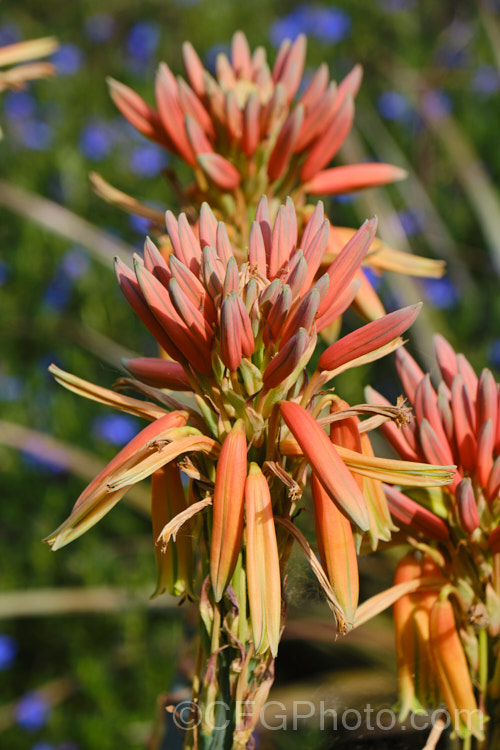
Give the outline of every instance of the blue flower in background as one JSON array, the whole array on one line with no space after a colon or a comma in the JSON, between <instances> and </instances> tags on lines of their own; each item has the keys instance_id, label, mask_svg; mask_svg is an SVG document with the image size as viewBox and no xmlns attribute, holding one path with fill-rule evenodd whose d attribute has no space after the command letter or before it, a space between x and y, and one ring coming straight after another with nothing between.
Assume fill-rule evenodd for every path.
<instances>
[{"instance_id":1,"label":"blue flower in background","mask_svg":"<svg viewBox=\"0 0 500 750\"><path fill-rule=\"evenodd\" d=\"M7 634L2 633L0 636L0 670L4 670L10 667L14 663L17 653L17 644L14 638Z\"/></svg>"},{"instance_id":2,"label":"blue flower in background","mask_svg":"<svg viewBox=\"0 0 500 750\"><path fill-rule=\"evenodd\" d=\"M49 124L40 120L25 120L19 124L16 132L22 144L29 149L39 151L43 151L49 148L53 139L53 130Z\"/></svg>"},{"instance_id":3,"label":"blue flower in background","mask_svg":"<svg viewBox=\"0 0 500 750\"><path fill-rule=\"evenodd\" d=\"M0 375L0 401L7 402L11 402L19 400L23 394L24 386L21 378L10 375Z\"/></svg>"},{"instance_id":4,"label":"blue flower in background","mask_svg":"<svg viewBox=\"0 0 500 750\"><path fill-rule=\"evenodd\" d=\"M7 93L4 99L4 109L6 117L13 122L30 119L34 117L36 110L36 101L34 97L26 91L13 91Z\"/></svg>"},{"instance_id":5,"label":"blue flower in background","mask_svg":"<svg viewBox=\"0 0 500 750\"><path fill-rule=\"evenodd\" d=\"M129 215L129 223L132 229L136 232L141 235L147 235L150 231L150 220L144 217L136 215Z\"/></svg>"},{"instance_id":6,"label":"blue flower in background","mask_svg":"<svg viewBox=\"0 0 500 750\"><path fill-rule=\"evenodd\" d=\"M142 177L153 177L158 175L168 162L167 156L164 150L154 144L148 144L135 147L131 153L130 162L130 168L133 173Z\"/></svg>"},{"instance_id":7,"label":"blue flower in background","mask_svg":"<svg viewBox=\"0 0 500 750\"><path fill-rule=\"evenodd\" d=\"M112 15L105 13L98 13L87 18L85 22L85 31L88 38L97 43L102 43L111 39L115 31L115 20Z\"/></svg>"},{"instance_id":8,"label":"blue flower in background","mask_svg":"<svg viewBox=\"0 0 500 750\"><path fill-rule=\"evenodd\" d=\"M78 279L86 274L90 266L90 261L86 251L82 248L77 247L73 247L66 252L63 257L61 263L61 269L65 275L74 280Z\"/></svg>"},{"instance_id":9,"label":"blue flower in background","mask_svg":"<svg viewBox=\"0 0 500 750\"><path fill-rule=\"evenodd\" d=\"M439 279L422 279L421 284L424 294L428 301L435 307L439 309L449 309L455 307L459 301L459 294L457 289L448 277L444 277Z\"/></svg>"},{"instance_id":10,"label":"blue flower in background","mask_svg":"<svg viewBox=\"0 0 500 750\"><path fill-rule=\"evenodd\" d=\"M488 349L487 356L490 363L496 368L500 368L500 339L494 339L491 343Z\"/></svg>"},{"instance_id":11,"label":"blue flower in background","mask_svg":"<svg viewBox=\"0 0 500 750\"><path fill-rule=\"evenodd\" d=\"M83 249L76 247L67 251L63 257L52 279L47 286L43 297L43 301L45 305L59 312L63 311L69 303L73 289L75 281L86 273L90 264L89 258Z\"/></svg>"},{"instance_id":12,"label":"blue flower in background","mask_svg":"<svg viewBox=\"0 0 500 750\"><path fill-rule=\"evenodd\" d=\"M51 56L52 63L57 67L59 74L66 75L72 75L78 72L82 66L84 58L82 51L79 47L71 43L67 43L60 46L58 50Z\"/></svg>"},{"instance_id":13,"label":"blue flower in background","mask_svg":"<svg viewBox=\"0 0 500 750\"><path fill-rule=\"evenodd\" d=\"M67 306L71 297L72 288L73 286L70 280L65 277L61 274L56 274L56 275L46 288L43 298L43 301L46 306L55 310L55 311L62 312Z\"/></svg>"},{"instance_id":14,"label":"blue flower in background","mask_svg":"<svg viewBox=\"0 0 500 750\"><path fill-rule=\"evenodd\" d=\"M10 22L11 23L2 24L0 27L0 46L5 46L20 41L22 37L20 28L16 23Z\"/></svg>"},{"instance_id":15,"label":"blue flower in background","mask_svg":"<svg viewBox=\"0 0 500 750\"><path fill-rule=\"evenodd\" d=\"M302 25L297 11L292 11L291 13L284 17L277 20L271 25L270 34L270 40L275 47L279 47L282 42L286 39L295 40L301 33L305 33L304 25Z\"/></svg>"},{"instance_id":16,"label":"blue flower in background","mask_svg":"<svg viewBox=\"0 0 500 750\"><path fill-rule=\"evenodd\" d=\"M129 33L127 40L127 49L129 53L137 62L144 63L148 63L158 46L160 38L160 28L155 22L149 21L143 21L134 25Z\"/></svg>"},{"instance_id":17,"label":"blue flower in background","mask_svg":"<svg viewBox=\"0 0 500 750\"><path fill-rule=\"evenodd\" d=\"M99 161L105 158L109 154L112 147L112 135L110 127L108 123L100 119L92 119L81 132L79 144L81 151L86 158L93 161Z\"/></svg>"},{"instance_id":18,"label":"blue flower in background","mask_svg":"<svg viewBox=\"0 0 500 750\"><path fill-rule=\"evenodd\" d=\"M136 420L126 415L120 414L115 414L106 416L100 416L94 419L92 429L94 437L115 446L120 446L124 445L132 439L139 431L139 426Z\"/></svg>"},{"instance_id":19,"label":"blue flower in background","mask_svg":"<svg viewBox=\"0 0 500 750\"><path fill-rule=\"evenodd\" d=\"M475 72L471 83L473 90L484 96L488 96L497 93L500 88L500 75L498 70L494 66L488 65L480 65Z\"/></svg>"},{"instance_id":20,"label":"blue flower in background","mask_svg":"<svg viewBox=\"0 0 500 750\"><path fill-rule=\"evenodd\" d=\"M326 7L301 4L285 16L276 20L271 26L270 35L271 42L277 47L286 39L295 40L300 34L304 33L322 42L333 43L341 41L351 32L351 18L344 10L334 7Z\"/></svg>"},{"instance_id":21,"label":"blue flower in background","mask_svg":"<svg viewBox=\"0 0 500 750\"><path fill-rule=\"evenodd\" d=\"M345 11L335 7L323 8L317 7L311 14L307 33L320 41L327 43L334 43L339 42L349 35L351 28L351 20L349 16Z\"/></svg>"},{"instance_id":22,"label":"blue flower in background","mask_svg":"<svg viewBox=\"0 0 500 750\"><path fill-rule=\"evenodd\" d=\"M425 217L422 213L412 209L407 209L398 213L398 217L400 221L404 231L407 236L412 236L421 232L425 227L427 222Z\"/></svg>"},{"instance_id":23,"label":"blue flower in background","mask_svg":"<svg viewBox=\"0 0 500 750\"><path fill-rule=\"evenodd\" d=\"M372 268L368 267L363 267L361 270L374 289L379 289L382 283L382 279L381 275L376 273Z\"/></svg>"},{"instance_id":24,"label":"blue flower in background","mask_svg":"<svg viewBox=\"0 0 500 750\"><path fill-rule=\"evenodd\" d=\"M392 121L407 123L411 121L413 116L413 109L409 100L402 94L396 91L385 91L379 97L377 103L377 108L380 114L385 118Z\"/></svg>"},{"instance_id":25,"label":"blue flower in background","mask_svg":"<svg viewBox=\"0 0 500 750\"><path fill-rule=\"evenodd\" d=\"M50 707L47 701L42 694L35 692L30 692L23 696L18 703L15 712L18 725L27 730L31 731L35 731L43 727L46 723L50 715Z\"/></svg>"},{"instance_id":26,"label":"blue flower in background","mask_svg":"<svg viewBox=\"0 0 500 750\"><path fill-rule=\"evenodd\" d=\"M1 260L0 260L0 286L4 285L8 279L10 275L10 271L5 261Z\"/></svg>"},{"instance_id":27,"label":"blue flower in background","mask_svg":"<svg viewBox=\"0 0 500 750\"><path fill-rule=\"evenodd\" d=\"M26 466L38 470L43 470L51 474L60 474L68 471L68 462L65 452L56 448L50 448L41 441L36 438L31 438L25 445L21 455Z\"/></svg>"},{"instance_id":28,"label":"blue flower in background","mask_svg":"<svg viewBox=\"0 0 500 750\"><path fill-rule=\"evenodd\" d=\"M339 194L332 196L334 201L340 204L348 205L353 203L356 199L356 193L355 192L351 193Z\"/></svg>"},{"instance_id":29,"label":"blue flower in background","mask_svg":"<svg viewBox=\"0 0 500 750\"><path fill-rule=\"evenodd\" d=\"M36 742L31 748L31 750L56 750L55 746L46 742Z\"/></svg>"}]
</instances>

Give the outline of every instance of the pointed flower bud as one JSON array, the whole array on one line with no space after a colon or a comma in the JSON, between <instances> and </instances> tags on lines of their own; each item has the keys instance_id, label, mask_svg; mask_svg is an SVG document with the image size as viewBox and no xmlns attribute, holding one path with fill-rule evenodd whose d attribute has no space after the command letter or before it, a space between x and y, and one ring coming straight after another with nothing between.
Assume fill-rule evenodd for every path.
<instances>
[{"instance_id":1,"label":"pointed flower bud","mask_svg":"<svg viewBox=\"0 0 500 750\"><path fill-rule=\"evenodd\" d=\"M449 537L449 531L445 522L440 518L427 509L417 503L392 486L384 484L384 490L387 498L389 509L392 515L397 521L406 526L411 530L420 533L429 538L441 541L446 541Z\"/></svg>"},{"instance_id":2,"label":"pointed flower bud","mask_svg":"<svg viewBox=\"0 0 500 750\"><path fill-rule=\"evenodd\" d=\"M466 533L470 535L480 526L480 520L476 502L472 486L471 479L467 477L460 482L457 487L455 493L457 504L457 508L461 526Z\"/></svg>"},{"instance_id":3,"label":"pointed flower bud","mask_svg":"<svg viewBox=\"0 0 500 750\"><path fill-rule=\"evenodd\" d=\"M332 371L352 360L357 359L384 346L399 336L411 326L421 309L421 302L396 311L366 325L345 336L325 350L319 359L318 367L323 370Z\"/></svg>"},{"instance_id":4,"label":"pointed flower bud","mask_svg":"<svg viewBox=\"0 0 500 750\"><path fill-rule=\"evenodd\" d=\"M243 512L247 459L247 445L243 420L238 420L224 440L217 465L213 503L213 518L210 557L210 572L215 600L220 601L233 573L240 550L243 527Z\"/></svg>"},{"instance_id":5,"label":"pointed flower bud","mask_svg":"<svg viewBox=\"0 0 500 750\"><path fill-rule=\"evenodd\" d=\"M471 734L479 740L484 740L483 728L484 716L478 708L474 693L467 661L457 628L454 611L449 599L445 598L437 601L432 608L430 619L430 642L436 671L440 688L455 729L460 737L465 738Z\"/></svg>"},{"instance_id":6,"label":"pointed flower bud","mask_svg":"<svg viewBox=\"0 0 500 750\"><path fill-rule=\"evenodd\" d=\"M240 185L241 177L234 165L218 153L205 153L203 154L197 154L197 162L206 174L217 186L226 191L234 190Z\"/></svg>"},{"instance_id":7,"label":"pointed flower bud","mask_svg":"<svg viewBox=\"0 0 500 750\"><path fill-rule=\"evenodd\" d=\"M280 407L283 418L297 441L314 472L327 493L342 511L356 523L360 529L366 531L369 527L369 516L365 501L357 484L325 433L317 423L310 413L298 404L291 402L281 402Z\"/></svg>"}]
</instances>

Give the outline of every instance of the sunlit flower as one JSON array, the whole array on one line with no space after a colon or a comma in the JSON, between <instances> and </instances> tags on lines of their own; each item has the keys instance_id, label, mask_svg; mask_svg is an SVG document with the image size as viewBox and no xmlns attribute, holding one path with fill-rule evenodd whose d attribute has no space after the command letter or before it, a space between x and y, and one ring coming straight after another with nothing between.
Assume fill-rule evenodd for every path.
<instances>
[{"instance_id":1,"label":"sunlit flower","mask_svg":"<svg viewBox=\"0 0 500 750\"><path fill-rule=\"evenodd\" d=\"M52 367L56 379L77 393L151 421L82 493L68 519L47 540L57 549L86 531L116 504L132 485L153 474L153 525L160 544L158 589L197 595L178 575L168 577L168 564L188 568L190 552L176 548L176 559L166 558L167 550L185 522L195 522L198 513L210 514L209 535L200 528L200 549L206 548L207 557L198 561L202 580L209 575L214 604L222 603L245 570L255 650L276 652L280 629L280 566L274 522L290 523L307 480L307 463L314 473L314 508L318 543L326 572L314 564L342 631L352 624L357 604L357 567L353 534L368 533L373 549L380 539L388 540L394 528L380 482L427 486L449 482L450 468L375 458L359 415L367 414L405 420L404 408L361 405L352 408L324 387L339 372L378 358L402 345L401 336L418 316L419 304L390 313L342 337L323 352L310 379L305 369L313 353L318 332L339 318L351 301L359 285L353 279L372 243L377 222L366 222L316 281L328 240L329 226L320 203L299 236L295 209L289 199L272 222L266 197L260 200L249 238L248 252L232 244L225 224L218 222L207 204L202 205L196 234L183 213L178 220L168 211L166 221L172 250L168 256L162 255L150 239L146 240L143 258L136 257L134 271L117 260L116 273L123 294L168 358L136 358L123 363L135 379L122 379L119 386L135 389L150 401L135 399L94 386ZM178 469L190 480L189 501L183 501ZM177 487L166 504L168 481ZM339 530L336 546L331 543L332 526ZM332 423L329 439L322 426ZM174 475L162 473L167 466L173 466ZM175 399L175 391L184 392L181 400Z\"/></svg>"},{"instance_id":2,"label":"sunlit flower","mask_svg":"<svg viewBox=\"0 0 500 750\"><path fill-rule=\"evenodd\" d=\"M143 135L154 140L189 164L194 170L195 183L185 190L191 202L201 203L206 198L218 208L229 191L241 191L248 205L256 204L262 194L282 199L297 188L308 194L340 193L366 186L384 184L403 177L405 171L389 165L376 163L325 169L336 155L352 126L354 111L353 101L361 81L361 68L357 65L339 85L330 81L327 65L322 65L300 95L306 52L306 39L302 34L292 43L287 39L281 44L273 68L268 65L264 48L259 47L252 53L243 32L237 32L233 37L230 60L223 52L217 56L215 78L206 70L190 43L183 45L183 58L187 79L176 78L168 66L162 62L157 74L155 86L156 109L151 107L127 86L110 79L111 94L120 111Z\"/></svg>"},{"instance_id":3,"label":"sunlit flower","mask_svg":"<svg viewBox=\"0 0 500 750\"><path fill-rule=\"evenodd\" d=\"M308 196L346 193L367 187L387 184L405 177L405 170L380 162L329 166L351 130L354 116L354 98L360 85L362 72L358 64L338 85L329 79L328 67L323 63L306 86L302 85L307 40L300 34L293 42L284 40L271 69L261 46L252 53L243 32L233 36L230 59L222 52L217 57L215 78L205 69L193 47L187 42L182 49L187 81L174 75L165 63L160 64L155 83L155 109L131 89L115 80L109 80L112 98L122 113L137 130L190 165L193 181L183 186L171 170L164 171L181 203L199 210L206 200L218 218L230 224L234 244L242 246L249 242L248 229L261 196L266 195L272 220L286 196L290 196L297 212L298 229L301 234L314 208L307 203ZM392 250L378 240L363 261L377 272L386 270L418 276L440 277L444 271L443 263ZM94 174L90 176L94 189L105 199L132 213L141 214L151 222L151 230L161 242L162 215L108 184L101 176ZM373 319L385 313L383 306L368 280L359 272L360 287L354 303L366 318ZM326 269L355 232L350 229L331 227L321 271Z\"/></svg>"}]
</instances>

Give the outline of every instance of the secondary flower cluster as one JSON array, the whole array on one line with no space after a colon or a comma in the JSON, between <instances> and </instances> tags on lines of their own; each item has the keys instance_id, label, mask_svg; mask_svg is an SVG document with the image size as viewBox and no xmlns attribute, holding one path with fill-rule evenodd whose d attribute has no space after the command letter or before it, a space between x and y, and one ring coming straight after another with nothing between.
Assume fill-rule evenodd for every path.
<instances>
[{"instance_id":1,"label":"secondary flower cluster","mask_svg":"<svg viewBox=\"0 0 500 750\"><path fill-rule=\"evenodd\" d=\"M398 568L397 581L433 576L441 579L440 590L425 588L400 600L395 607L403 715L410 709L445 701L450 713L461 712L456 728L463 738L471 733L482 738L482 719L472 685L477 685L483 708L486 694L495 699L500 695L500 666L498 662L498 639L500 632L500 448L499 387L490 371L485 368L478 377L465 357L457 353L441 335L434 338L436 355L442 379L436 391L412 357L402 348L396 354L399 375L415 414L415 421L399 431L387 423L380 428L400 456L408 460L427 460L438 465L443 462L457 464L457 470L450 486L409 497L394 488L386 488L388 503L394 518L406 528L419 552L404 559ZM367 396L371 402L383 403L381 395L370 389ZM464 719L474 717L469 726Z\"/></svg>"},{"instance_id":2,"label":"secondary flower cluster","mask_svg":"<svg viewBox=\"0 0 500 750\"><path fill-rule=\"evenodd\" d=\"M231 200L241 190L248 206L254 205L263 193L282 200L297 187L310 194L346 192L371 185L380 185L404 177L404 171L390 165L376 163L324 169L339 150L353 124L354 110L353 99L359 88L362 72L358 64L338 86L330 81L328 67L323 63L305 87L303 77L306 52L306 39L302 34L292 43L288 40L282 43L273 67L269 67L264 48L259 47L252 53L244 34L237 31L232 40L231 59L221 52L217 57L215 79L205 68L191 44L183 44L183 59L188 81L176 76L165 63L160 64L155 83L156 110L152 108L133 90L111 79L109 83L113 100L124 116L142 133L181 158L193 169L196 182L186 192L190 203L199 206L205 198L218 208L222 199Z\"/></svg>"},{"instance_id":3,"label":"secondary flower cluster","mask_svg":"<svg viewBox=\"0 0 500 750\"><path fill-rule=\"evenodd\" d=\"M170 358L140 358L123 363L134 377L121 384L139 391L153 401L143 401L100 389L52 367L55 377L69 388L88 397L152 420L83 492L68 519L48 539L57 549L92 527L138 480L153 475L153 519L159 575L157 590L200 596L201 582L209 573L215 604L222 601L232 581L240 609L248 596L255 651L276 653L281 625L281 561L288 556L286 538L295 537L307 554L343 631L352 624L357 604L357 566L351 522L358 533L369 532L374 547L379 539L388 539L393 528L380 482L425 486L449 482L449 468L375 458L357 415L365 413L404 420L404 410L394 407L351 407L322 387L340 371L377 358L401 345L401 335L417 316L419 305L398 310L345 335L324 351L310 380L305 369L314 350L317 332L341 315L357 290L353 277L372 243L376 221L366 222L319 279L315 280L326 247L329 228L319 203L299 240L295 210L290 200L271 218L267 199L261 198L251 227L248 251L231 245L226 227L203 205L196 234L183 214L177 221L169 211L166 222L173 251L166 257L147 239L143 258L136 257L134 273L117 260L117 278L127 300ZM324 571L291 520L306 482L307 463L312 468L315 523ZM207 548L207 558L200 558L193 578L193 533L168 545L186 523L196 523L195 515L211 506L209 535L202 525L198 549ZM187 500L179 470L191 481ZM246 583L240 584L242 563L246 572ZM171 392L186 392L179 403ZM331 424L330 440L321 426Z\"/></svg>"},{"instance_id":4,"label":"secondary flower cluster","mask_svg":"<svg viewBox=\"0 0 500 750\"><path fill-rule=\"evenodd\" d=\"M323 63L306 85L303 79L306 49L305 36L282 43L272 70L268 65L264 49L260 46L252 53L243 32L236 32L232 40L231 60L221 53L217 58L215 79L204 67L193 47L188 42L183 45L183 58L187 79L176 77L166 64L160 64L155 83L156 109L152 108L132 89L114 80L109 81L112 98L122 113L137 130L186 162L195 180L186 186L182 185L176 172L166 170L181 204L198 213L207 201L218 219L227 222L233 244L243 246L249 243L248 229L262 195L266 195L273 214L289 195L297 213L298 231L302 233L313 208L307 204L307 195L342 193L401 180L405 170L379 162L344 165L324 169L336 155L351 129L354 115L354 99L361 81L361 68L357 65L339 85L329 79L328 67ZM417 276L440 277L445 272L442 262L397 251L376 240L364 262L377 273L386 270ZM109 185L100 175L92 174L93 187L103 198L129 212L146 217L163 251L162 213ZM360 270L357 275L361 284L353 302L368 320L384 315L384 308L367 277ZM350 229L331 226L327 245L329 264L355 232Z\"/></svg>"}]
</instances>

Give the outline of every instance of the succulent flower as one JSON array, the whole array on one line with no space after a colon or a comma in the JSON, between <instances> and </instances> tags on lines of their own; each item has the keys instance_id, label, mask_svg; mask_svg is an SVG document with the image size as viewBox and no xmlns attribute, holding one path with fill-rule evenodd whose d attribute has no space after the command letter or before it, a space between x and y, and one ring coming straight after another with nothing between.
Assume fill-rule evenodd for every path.
<instances>
[{"instance_id":1,"label":"succulent flower","mask_svg":"<svg viewBox=\"0 0 500 750\"><path fill-rule=\"evenodd\" d=\"M377 358L401 345L401 335L418 315L419 305L393 312L339 339L324 351L310 380L305 369L314 350L318 331L336 320L350 303L358 285L352 279L372 243L376 221L366 222L319 279L315 280L327 244L329 228L319 204L298 240L296 213L290 200L280 208L272 225L266 198L261 199L251 228L248 254L231 244L225 225L217 220L207 204L202 205L197 236L182 213L178 220L167 211L167 225L173 252L165 258L148 238L142 258L135 259L135 273L117 260L117 278L125 297L169 358L127 360L125 365L135 378L121 383L153 399L151 403L113 393L51 368L57 380L89 397L153 421L129 443L83 493L69 518L48 540L57 549L93 526L138 480L153 474L153 531L166 547L177 522L212 504L209 571L216 603L222 599L236 568L246 527L247 571L256 650L267 644L275 654L280 627L274 594L265 597L264 621L273 625L255 626L256 612L264 612L256 598L263 572L256 570L263 555L280 581L271 514L290 518L306 481L303 458L312 466L315 516L321 556L345 620L352 623L357 603L357 567L351 522L359 533L369 531L373 544L390 537L392 524L379 481L427 485L449 481L449 469L428 470L428 465L375 459L366 435L360 435L358 411L321 388L339 372ZM165 589L183 594L192 590L185 578L171 573L173 567L189 569L191 551L178 549L175 561L157 549L158 593ZM194 505L187 504L178 474L179 468L192 480ZM324 408L330 409L331 435L329 440L317 417ZM191 392L190 404L181 406L168 391ZM331 524L340 529L336 548L331 547ZM383 410L385 414L400 416L398 408Z\"/></svg>"},{"instance_id":2,"label":"succulent flower","mask_svg":"<svg viewBox=\"0 0 500 750\"><path fill-rule=\"evenodd\" d=\"M246 245L250 240L248 230L262 194L267 196L272 220L277 214L281 203L289 195L296 210L299 233L303 232L313 210L307 203L307 196L343 193L404 179L406 173L400 168L380 162L330 166L352 127L354 115L354 98L361 84L362 70L358 64L338 85L330 80L327 64L320 66L300 95L306 52L306 38L301 34L293 43L286 39L281 45L272 69L268 65L265 51L261 46L252 53L243 32L236 32L233 38L230 59L221 52L217 58L215 79L204 67L193 47L188 42L183 45L183 58L187 79L176 77L165 63L160 64L155 83L156 108L151 107L133 90L113 79L109 80L111 95L120 111L138 131L187 163L191 169L194 181L183 187L172 171L166 170L181 204L198 210L207 201L217 217L231 225L231 238L236 245ZM418 276L441 277L444 271L444 263L396 251L377 240L363 261L378 273L387 270ZM146 217L161 241L162 214L109 185L98 174L90 176L95 190L105 199L131 212ZM355 298L356 306L366 318L373 319L384 314L383 306L367 278L359 271L356 275L361 287ZM325 270L356 232L347 228L331 227L324 250L326 254L321 270Z\"/></svg>"},{"instance_id":3,"label":"succulent flower","mask_svg":"<svg viewBox=\"0 0 500 750\"><path fill-rule=\"evenodd\" d=\"M328 67L323 63L300 94L306 55L306 38L301 34L293 43L286 39L281 45L273 68L269 67L264 48L259 47L252 54L244 33L236 32L232 40L231 60L223 52L217 56L215 78L206 70L192 45L186 41L183 47L183 59L187 80L175 76L165 62L159 66L155 84L155 110L127 86L109 78L111 95L118 108L137 130L186 162L194 171L195 183L188 191L191 202L200 203L207 198L216 207L234 191L241 191L248 205L255 205L263 192L281 201L296 188L311 195L345 192L369 186L385 184L404 177L404 170L381 163L325 168L336 155L352 126L354 114L354 98L361 84L362 70L358 64L339 85L329 79Z\"/></svg>"},{"instance_id":4,"label":"succulent flower","mask_svg":"<svg viewBox=\"0 0 500 750\"><path fill-rule=\"evenodd\" d=\"M420 553L410 555L411 565L422 568L414 573L415 578L425 576L422 566L432 564L442 579L443 594L423 588L419 596L435 598L427 613L433 672L438 686L437 695L428 695L415 684L415 697L422 706L436 705L443 699L452 717L459 716L454 725L461 738L471 735L481 739L483 717L477 706L488 709L487 697L497 695L500 682L498 655L500 628L500 562L498 541L500 522L500 465L499 388L491 372L485 368L478 377L465 357L457 353L441 335L434 337L435 352L442 378L436 389L404 347L396 353L397 368L407 396L414 409L415 420L400 429L387 422L381 425L381 430L396 452L406 460L456 464L457 470L450 485L428 491L403 493L394 487L385 487L388 505L395 522L401 525L408 540ZM404 697L405 670L409 669L406 656L399 668L403 692L401 697L403 714L413 703ZM367 389L367 399L373 403L384 403L383 397L372 389ZM414 607L415 594L396 604L396 608ZM403 627L396 618L397 636L400 640ZM415 609L409 617L414 627L417 622ZM398 581L406 562L402 561L396 577Z\"/></svg>"}]
</instances>

